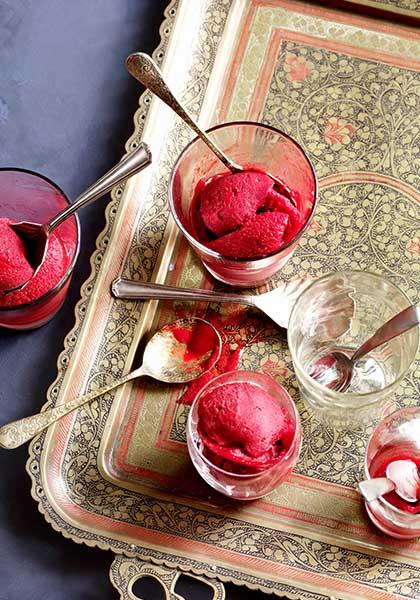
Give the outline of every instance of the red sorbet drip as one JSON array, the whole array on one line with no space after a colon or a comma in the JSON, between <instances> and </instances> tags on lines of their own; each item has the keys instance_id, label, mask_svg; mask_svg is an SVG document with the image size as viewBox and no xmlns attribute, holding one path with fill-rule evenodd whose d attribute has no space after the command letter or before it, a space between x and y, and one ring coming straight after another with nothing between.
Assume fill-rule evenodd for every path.
<instances>
[{"instance_id":1,"label":"red sorbet drip","mask_svg":"<svg viewBox=\"0 0 420 600\"><path fill-rule=\"evenodd\" d=\"M198 431L206 452L210 451L209 458L216 456L221 460L228 462L223 467L237 473L236 466L245 467L256 472L270 467L278 462L292 443L294 432L294 426L286 412L271 395L258 386L245 382L238 382L224 385L210 391L201 397L198 408Z\"/></svg>"},{"instance_id":2,"label":"red sorbet drip","mask_svg":"<svg viewBox=\"0 0 420 600\"><path fill-rule=\"evenodd\" d=\"M191 207L191 218L195 237L203 244L227 257L251 259L261 258L278 250L295 237L304 224L304 219L298 208L295 207L291 199L299 206L300 200L298 195L287 188L285 184L275 182L261 169L251 167L240 173L222 173L201 181L196 186Z\"/></svg>"},{"instance_id":3,"label":"red sorbet drip","mask_svg":"<svg viewBox=\"0 0 420 600\"><path fill-rule=\"evenodd\" d=\"M69 262L69 258L62 241L57 232L53 232L49 239L46 257L38 273L22 290L6 295L0 294L0 307L20 305L36 299L43 295L56 285L65 273ZM18 236L9 225L12 221L4 218L0 218L0 291L13 288L29 278L32 274L33 270L26 258L24 245Z\"/></svg>"},{"instance_id":4,"label":"red sorbet drip","mask_svg":"<svg viewBox=\"0 0 420 600\"><path fill-rule=\"evenodd\" d=\"M236 305L230 309L228 306L225 313L221 314L210 310L205 314L205 318L221 333L222 347L220 358L210 369L199 378L189 383L186 390L177 402L190 405L207 382L211 379L223 373L236 370L239 364L241 352L247 344L258 341L264 330L260 316L251 316L249 312L242 309ZM178 319L187 316L183 310L178 308L177 313Z\"/></svg>"},{"instance_id":5,"label":"red sorbet drip","mask_svg":"<svg viewBox=\"0 0 420 600\"><path fill-rule=\"evenodd\" d=\"M417 502L409 503L404 500L394 491L388 493L383 496L388 502L403 511L415 514L420 514L420 488L417 492ZM386 477L386 470L388 465L393 462L399 460L410 460L416 464L418 469L420 470L420 456L411 456L403 453L401 454L397 454L384 460L377 469L370 475L373 477Z\"/></svg>"},{"instance_id":6,"label":"red sorbet drip","mask_svg":"<svg viewBox=\"0 0 420 600\"><path fill-rule=\"evenodd\" d=\"M206 362L206 368L209 369L217 359L218 353L218 339L216 333L209 326L202 322L197 322L191 327L171 326L170 331L178 342L187 345L182 358L187 362L199 360L202 357L211 352Z\"/></svg>"}]
</instances>

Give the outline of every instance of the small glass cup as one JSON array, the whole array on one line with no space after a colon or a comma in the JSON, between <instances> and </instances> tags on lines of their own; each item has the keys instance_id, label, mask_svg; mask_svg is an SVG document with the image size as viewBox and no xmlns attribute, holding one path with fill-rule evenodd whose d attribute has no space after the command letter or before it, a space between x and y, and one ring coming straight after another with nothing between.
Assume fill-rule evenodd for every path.
<instances>
[{"instance_id":1,"label":"small glass cup","mask_svg":"<svg viewBox=\"0 0 420 600\"><path fill-rule=\"evenodd\" d=\"M374 430L368 443L365 458L365 469L366 479L371 479L377 476L383 464L393 458L416 458L420 462L420 407L410 407L396 411L380 422ZM365 502L367 513L374 524L383 532L393 537L401 539L408 539L420 536L420 514L411 513L396 507L384 497L380 497L372 502Z\"/></svg>"},{"instance_id":2,"label":"small glass cup","mask_svg":"<svg viewBox=\"0 0 420 600\"><path fill-rule=\"evenodd\" d=\"M44 223L69 204L68 199L59 187L42 175L23 169L1 168L0 173L0 217L10 219L15 222L23 220L40 223ZM0 307L0 327L18 330L33 329L42 326L52 318L64 302L78 254L80 241L80 227L78 217L74 214L57 228L58 232L67 252L65 273L55 285L41 296L29 302L10 306Z\"/></svg>"},{"instance_id":3,"label":"small glass cup","mask_svg":"<svg viewBox=\"0 0 420 600\"><path fill-rule=\"evenodd\" d=\"M192 218L192 203L197 184L202 181L227 170L204 143L197 137L182 151L173 169L169 189L169 204L175 222L207 269L216 279L224 283L238 287L254 287L266 281L284 265L291 256L301 237L311 222L316 207L317 197L317 179L312 164L299 144L287 135L270 126L252 122L243 121L221 124L206 131L210 137L234 162L246 167L266 170L284 182L297 196L298 207L305 220L304 225L296 235L279 250L262 258L253 260L238 258L228 258L202 244L195 236Z\"/></svg>"},{"instance_id":4,"label":"small glass cup","mask_svg":"<svg viewBox=\"0 0 420 600\"><path fill-rule=\"evenodd\" d=\"M249 371L231 371L216 377L206 384L199 392L190 410L187 425L187 441L190 457L197 471L206 482L217 491L236 500L253 500L266 495L281 483L292 470L298 459L302 442L302 429L299 415L292 399L284 388L273 379L265 374ZM203 454L203 445L197 428L198 422L198 405L202 396L215 388L239 382L244 382L252 384L263 389L276 399L280 407L285 409L295 428L292 443L284 455L276 464L262 471L249 474L238 474L225 470L214 464Z\"/></svg>"},{"instance_id":5,"label":"small glass cup","mask_svg":"<svg viewBox=\"0 0 420 600\"><path fill-rule=\"evenodd\" d=\"M318 419L337 427L352 428L357 424L368 422L379 415L386 399L397 387L406 374L416 356L419 342L419 333L416 327L381 346L355 364L351 385L346 392L336 392L322 385L309 375L312 365L324 355L336 349L347 349L350 353L356 349L391 317L410 305L409 299L398 287L380 275L358 271L346 271L329 274L316 280L302 292L292 310L288 328L288 342L303 401Z\"/></svg>"}]
</instances>

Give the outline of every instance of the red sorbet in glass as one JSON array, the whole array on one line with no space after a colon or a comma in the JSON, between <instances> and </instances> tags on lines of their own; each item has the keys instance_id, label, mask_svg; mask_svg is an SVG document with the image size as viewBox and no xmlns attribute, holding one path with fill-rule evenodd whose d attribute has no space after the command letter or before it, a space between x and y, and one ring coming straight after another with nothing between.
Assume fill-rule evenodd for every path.
<instances>
[{"instance_id":1,"label":"red sorbet in glass","mask_svg":"<svg viewBox=\"0 0 420 600\"><path fill-rule=\"evenodd\" d=\"M276 182L264 172L256 169L251 169L236 173L223 173L212 177L206 181L202 180L196 187L192 209L192 219L197 239L209 248L228 258L257 259L275 253L296 236L304 224L304 220L298 208L298 195L290 191L286 186Z\"/></svg>"},{"instance_id":2,"label":"red sorbet in glass","mask_svg":"<svg viewBox=\"0 0 420 600\"><path fill-rule=\"evenodd\" d=\"M268 392L256 385L245 382L225 384L206 393L200 399L198 407L198 430L203 446L203 453L213 464L227 471L239 474L256 473L269 468L279 462L291 445L294 437L295 428L288 414Z\"/></svg>"}]
</instances>

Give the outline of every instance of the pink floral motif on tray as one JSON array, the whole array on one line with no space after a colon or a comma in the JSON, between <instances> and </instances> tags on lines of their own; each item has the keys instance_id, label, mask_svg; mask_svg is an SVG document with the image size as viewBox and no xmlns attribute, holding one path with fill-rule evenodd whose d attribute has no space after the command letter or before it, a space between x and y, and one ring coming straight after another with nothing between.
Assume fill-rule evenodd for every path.
<instances>
[{"instance_id":1,"label":"pink floral motif on tray","mask_svg":"<svg viewBox=\"0 0 420 600\"><path fill-rule=\"evenodd\" d=\"M292 81L299 82L304 81L312 75L314 68L312 62L308 61L305 57L301 56L297 56L293 54L288 53L285 58L285 69L287 73L287 77Z\"/></svg>"},{"instance_id":2,"label":"pink floral motif on tray","mask_svg":"<svg viewBox=\"0 0 420 600\"><path fill-rule=\"evenodd\" d=\"M356 129L352 124L348 123L345 119L338 117L332 117L325 123L325 132L324 136L326 141L332 146L338 147L349 143L352 136L355 133Z\"/></svg>"},{"instance_id":3,"label":"pink floral motif on tray","mask_svg":"<svg viewBox=\"0 0 420 600\"><path fill-rule=\"evenodd\" d=\"M415 258L420 257L420 237L416 236L406 244L406 251L409 256Z\"/></svg>"},{"instance_id":4,"label":"pink floral motif on tray","mask_svg":"<svg viewBox=\"0 0 420 600\"><path fill-rule=\"evenodd\" d=\"M286 366L284 361L279 358L276 354L271 354L261 361L261 368L264 373L274 378L278 378L285 379L290 375L290 370Z\"/></svg>"}]
</instances>

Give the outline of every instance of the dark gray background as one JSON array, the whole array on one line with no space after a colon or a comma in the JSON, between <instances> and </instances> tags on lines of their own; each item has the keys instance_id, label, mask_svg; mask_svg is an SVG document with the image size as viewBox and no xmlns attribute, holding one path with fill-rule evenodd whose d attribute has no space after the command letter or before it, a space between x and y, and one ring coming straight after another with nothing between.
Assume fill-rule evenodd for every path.
<instances>
[{"instance_id":1,"label":"dark gray background","mask_svg":"<svg viewBox=\"0 0 420 600\"><path fill-rule=\"evenodd\" d=\"M140 50L151 52L159 42L158 30L168 0L0 0L0 166L15 166L35 170L51 178L73 199L116 162L124 152L124 143L133 131L133 117L141 90L124 70L124 59L131 51ZM30 495L30 482L25 470L27 450L23 448L12 451L0 450L0 600L113 600L118 596L107 578L112 557L111 553L77 545L58 534L44 521ZM103 227L105 199L81 211L82 248L69 294L63 308L53 321L39 330L23 333L0 331L0 424L37 412L45 400L46 391L56 374L56 358L61 349L64 336L73 325L73 310L81 284L89 274L89 257L94 248L94 241ZM229 600L249 598L260 600L266 596L227 585ZM185 594L188 600L204 600L210 596L191 585ZM159 594L150 588L143 600L158 600Z\"/></svg>"}]
</instances>

